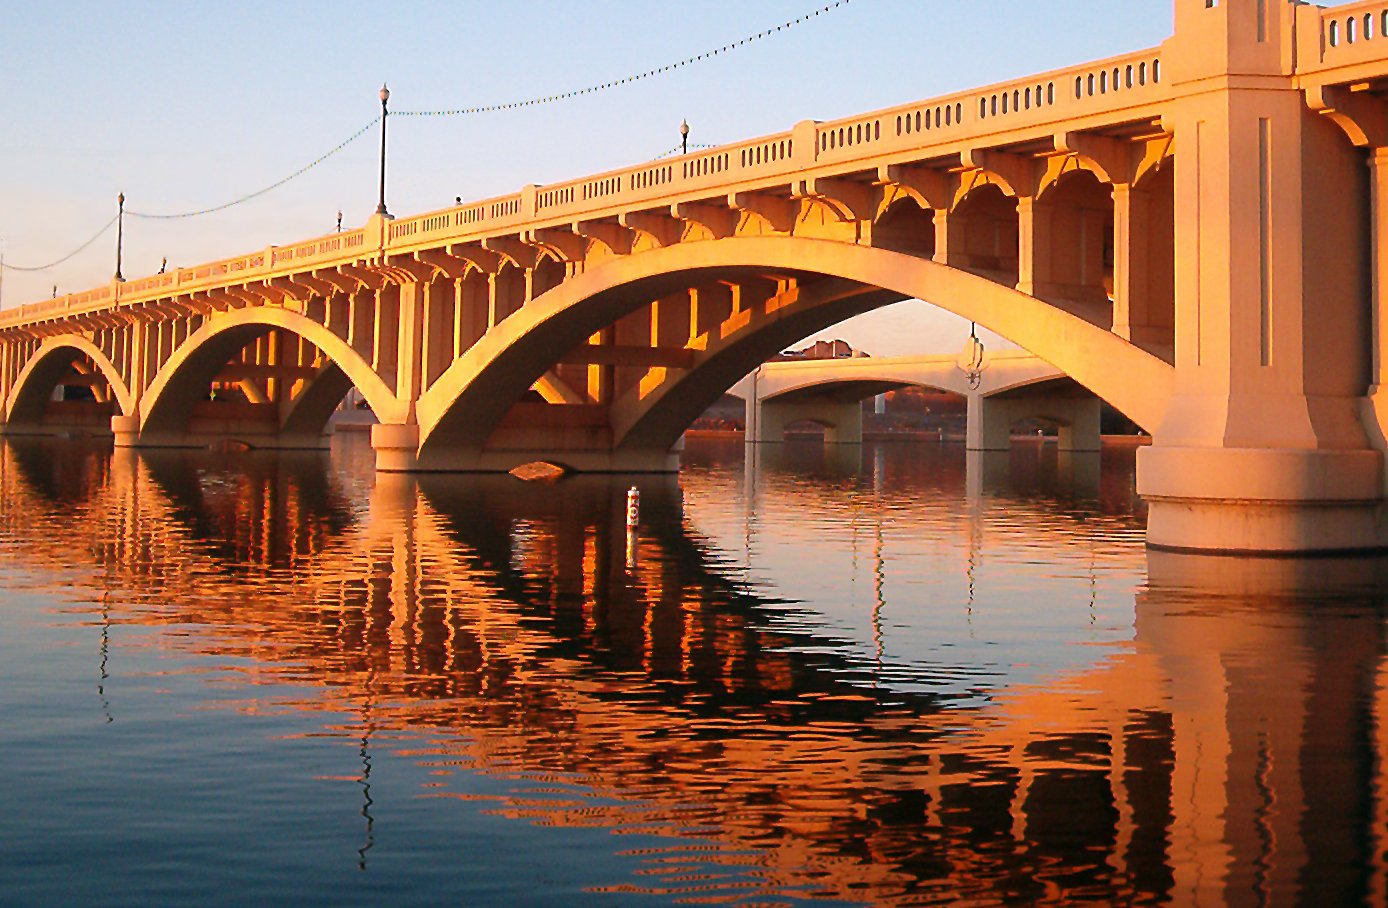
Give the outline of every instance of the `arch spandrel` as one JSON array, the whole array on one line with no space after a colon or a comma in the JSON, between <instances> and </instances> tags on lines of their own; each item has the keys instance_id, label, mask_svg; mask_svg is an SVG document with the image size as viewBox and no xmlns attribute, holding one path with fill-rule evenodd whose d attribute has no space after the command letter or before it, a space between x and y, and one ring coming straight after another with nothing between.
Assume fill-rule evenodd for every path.
<instances>
[{"instance_id":1,"label":"arch spandrel","mask_svg":"<svg viewBox=\"0 0 1388 908\"><path fill-rule=\"evenodd\" d=\"M117 367L95 343L88 338L78 334L57 335L45 340L19 373L8 398L4 402L4 416L9 419L25 396L36 393L36 381L54 361L52 357L64 355L65 351L88 357L107 381L114 395L118 415L127 415L133 412L134 406L133 397L124 378ZM50 387L43 389L43 394L52 391Z\"/></svg>"},{"instance_id":2,"label":"arch spandrel","mask_svg":"<svg viewBox=\"0 0 1388 908\"><path fill-rule=\"evenodd\" d=\"M215 315L181 344L161 367L140 401L139 412L141 431L154 426L166 430L182 427L161 425L178 403L177 396L195 384L201 390L205 373L208 381L239 350L262 333L275 328L283 329L312 343L346 376L348 386L356 387L382 421L401 421L408 408L350 345L327 328L299 313L275 307L247 307Z\"/></svg>"},{"instance_id":3,"label":"arch spandrel","mask_svg":"<svg viewBox=\"0 0 1388 908\"><path fill-rule=\"evenodd\" d=\"M792 237L737 237L711 242L682 244L616 260L572 278L518 310L455 361L416 404L422 450L431 443L464 442L480 444L508 407L553 365L554 351L568 347L675 287L766 272L823 276L843 286L817 303L837 321L902 299L919 298L981 325L1052 364L1144 426L1158 424L1173 390L1174 369L1167 363L1090 322L990 280L904 253L832 241ZM720 355L720 350L701 350L686 380ZM748 336L789 318L779 309L765 323ZM658 389L647 396L647 412L669 393ZM730 376L719 394L766 355ZM629 437L640 416L625 431L616 426L618 437Z\"/></svg>"}]
</instances>

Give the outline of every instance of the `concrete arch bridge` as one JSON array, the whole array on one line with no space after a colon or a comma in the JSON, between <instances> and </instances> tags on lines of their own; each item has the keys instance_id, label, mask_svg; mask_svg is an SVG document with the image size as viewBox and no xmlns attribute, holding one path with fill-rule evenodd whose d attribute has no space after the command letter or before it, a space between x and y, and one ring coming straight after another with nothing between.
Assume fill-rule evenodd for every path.
<instances>
[{"instance_id":1,"label":"concrete arch bridge","mask_svg":"<svg viewBox=\"0 0 1388 908\"><path fill-rule=\"evenodd\" d=\"M1013 424L1024 419L1039 419L1056 425L1060 450L1099 451L1101 402L1052 365L1024 351L1006 350L988 354L985 367L971 376L961 365L959 356L887 357L859 357L821 360L786 360L764 364L740 381L728 392L745 400L747 442L782 441L786 428L799 421L812 421L825 427L827 442L861 443L863 431L862 401L888 391L915 386L951 393L966 399L966 447L974 451L1007 451Z\"/></svg>"},{"instance_id":2,"label":"concrete arch bridge","mask_svg":"<svg viewBox=\"0 0 1388 908\"><path fill-rule=\"evenodd\" d=\"M1175 0L1175 34L1161 46L1000 84L823 123L799 122L791 131L409 217L374 217L363 227L39 302L0 315L0 410L7 432L63 432L108 417L117 446L180 446L235 441L258 447L320 445L331 410L355 386L382 422L372 434L381 471L503 470L536 459L584 470L674 470L682 430L733 383L784 346L851 316L906 298L921 298L1005 336L1125 413L1155 437L1138 464L1153 545L1265 552L1384 547L1380 339L1385 212L1376 188L1388 178L1384 1L1322 9L1288 0Z\"/></svg>"}]
</instances>

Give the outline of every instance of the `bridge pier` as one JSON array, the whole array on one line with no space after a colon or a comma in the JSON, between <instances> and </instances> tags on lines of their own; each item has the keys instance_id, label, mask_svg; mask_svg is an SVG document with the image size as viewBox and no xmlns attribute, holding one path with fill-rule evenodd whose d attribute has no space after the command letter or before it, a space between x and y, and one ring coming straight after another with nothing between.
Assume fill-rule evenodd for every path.
<instances>
[{"instance_id":1,"label":"bridge pier","mask_svg":"<svg viewBox=\"0 0 1388 908\"><path fill-rule=\"evenodd\" d=\"M1371 367L1370 272L1377 253L1363 227L1371 222L1369 174L1363 155L1334 122L1307 106L1305 95L1281 77L1296 32L1284 18L1285 27L1265 28L1251 3L1207 4L1180 0L1169 75L1178 94L1164 119L1180 144L1175 179L1176 219L1176 309L1175 390L1150 447L1138 453L1138 491L1149 503L1148 544L1162 549L1280 554L1361 551L1384 547L1382 454L1372 448L1360 416ZM1277 5L1278 17L1310 17L1305 32L1313 35L1321 23L1315 6ZM1185 86L1224 79L1230 84L1216 93L1185 93ZM1280 90L1264 88L1258 79L1273 80Z\"/></svg>"},{"instance_id":2,"label":"bridge pier","mask_svg":"<svg viewBox=\"0 0 1388 908\"><path fill-rule=\"evenodd\" d=\"M758 443L783 441L788 427L797 422L813 422L824 427L824 442L832 444L861 444L863 440L863 426L862 403L856 400L846 402L818 397L806 398L757 400L749 397L746 441Z\"/></svg>"},{"instance_id":3,"label":"bridge pier","mask_svg":"<svg viewBox=\"0 0 1388 908\"><path fill-rule=\"evenodd\" d=\"M375 452L377 472L389 473L415 472L418 468L419 429L417 425L409 424L391 424L379 423L371 427L371 443Z\"/></svg>"},{"instance_id":4,"label":"bridge pier","mask_svg":"<svg viewBox=\"0 0 1388 908\"><path fill-rule=\"evenodd\" d=\"M973 451L1007 451L1010 445L1012 427L1022 419L1039 419L1054 423L1057 427L1057 443L1059 451L1074 452L1096 452L1100 450L1100 401L1093 397L1065 397L1045 398L1023 397L987 397L979 393L969 393L968 398L966 448Z\"/></svg>"},{"instance_id":5,"label":"bridge pier","mask_svg":"<svg viewBox=\"0 0 1388 908\"><path fill-rule=\"evenodd\" d=\"M114 444L117 449L139 447L140 423L138 416L117 415L111 418L111 427L114 438Z\"/></svg>"}]
</instances>

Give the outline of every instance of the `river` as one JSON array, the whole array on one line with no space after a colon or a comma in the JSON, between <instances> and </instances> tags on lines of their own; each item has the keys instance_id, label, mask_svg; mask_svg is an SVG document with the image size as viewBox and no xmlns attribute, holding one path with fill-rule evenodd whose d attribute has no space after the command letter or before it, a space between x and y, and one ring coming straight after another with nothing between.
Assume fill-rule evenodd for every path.
<instances>
[{"instance_id":1,"label":"river","mask_svg":"<svg viewBox=\"0 0 1388 908\"><path fill-rule=\"evenodd\" d=\"M690 441L679 477L576 477L548 486L500 476L375 476L364 437L345 433L327 454L118 451L81 441L0 441L0 782L0 904L904 905L929 903L1382 904L1388 902L1386 570L1383 560L1226 559L1147 552L1130 448L1074 457L1034 443L988 457L933 443L743 445L734 441ZM640 525L627 534L624 503L628 485L640 488Z\"/></svg>"}]
</instances>

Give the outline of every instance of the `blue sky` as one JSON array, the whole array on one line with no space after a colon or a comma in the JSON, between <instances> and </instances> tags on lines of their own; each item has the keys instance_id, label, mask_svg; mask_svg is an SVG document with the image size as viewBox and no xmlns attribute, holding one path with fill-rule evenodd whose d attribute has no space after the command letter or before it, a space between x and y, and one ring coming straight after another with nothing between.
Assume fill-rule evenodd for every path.
<instances>
[{"instance_id":1,"label":"blue sky","mask_svg":"<svg viewBox=\"0 0 1388 908\"><path fill-rule=\"evenodd\" d=\"M260 188L305 165L375 116L381 81L390 83L392 110L469 106L521 99L599 83L697 54L813 10L828 0L515 0L511 2L97 3L0 1L0 241L10 264L40 264L71 251L115 213L115 195L124 190L131 210L162 211L207 207ZM392 213L407 214L448 205L454 197L480 198L645 160L677 144L680 119L691 123L691 143L713 143L780 131L803 119L829 119L1155 45L1171 33L1172 0L854 0L810 23L671 74L556 105L475 117L391 119L388 200ZM288 186L227 212L178 222L126 221L125 276L155 272L162 257L183 266L332 231L339 208L347 226L362 224L375 207L377 138L373 132ZM919 303L905 303L830 331L878 354L954 349L968 330ZM7 307L108 281L114 264L114 231L68 263L38 275L4 274L3 305Z\"/></svg>"}]
</instances>

